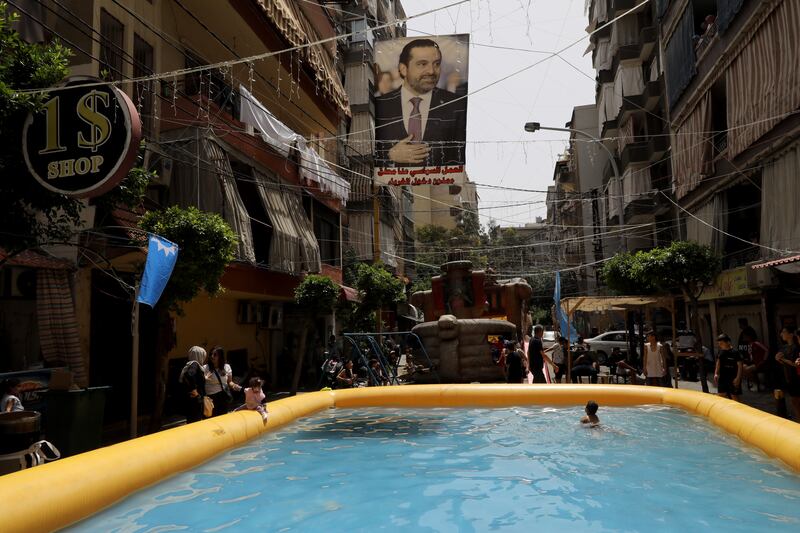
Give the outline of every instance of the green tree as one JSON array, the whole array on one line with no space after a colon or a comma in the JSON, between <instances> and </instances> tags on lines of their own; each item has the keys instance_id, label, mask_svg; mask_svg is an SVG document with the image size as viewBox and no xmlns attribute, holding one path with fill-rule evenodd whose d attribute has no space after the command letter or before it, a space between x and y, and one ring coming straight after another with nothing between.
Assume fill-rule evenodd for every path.
<instances>
[{"instance_id":1,"label":"green tree","mask_svg":"<svg viewBox=\"0 0 800 533\"><path fill-rule=\"evenodd\" d=\"M668 246L653 248L653 250L619 254L604 264L603 275L609 288L619 293L638 294L651 294L655 292L668 294L679 292L690 305L690 324L697 340L696 351L702 354L702 330L698 313L699 299L706 287L711 286L722 268L722 259L711 247L688 241L675 241ZM701 380L704 392L708 392L705 377L705 367L701 365Z\"/></svg>"},{"instance_id":2,"label":"green tree","mask_svg":"<svg viewBox=\"0 0 800 533\"><path fill-rule=\"evenodd\" d=\"M340 288L329 277L320 275L307 275L295 290L295 300L297 305L305 311L305 319L303 324L298 355L293 377L291 393L293 396L297 392L307 347L307 341L316 320L319 316L331 314L338 300Z\"/></svg>"},{"instance_id":3,"label":"green tree","mask_svg":"<svg viewBox=\"0 0 800 533\"><path fill-rule=\"evenodd\" d=\"M406 301L405 288L403 281L391 274L383 264L379 263L374 265L364 264L359 265L355 287L359 290L361 297L358 312L365 316L375 313L378 317L375 330L379 331L381 326L378 312L385 307Z\"/></svg>"},{"instance_id":4,"label":"green tree","mask_svg":"<svg viewBox=\"0 0 800 533\"><path fill-rule=\"evenodd\" d=\"M165 210L148 212L141 219L138 226L145 231L159 235L179 245L178 258L170 279L156 307L159 329L156 351L156 389L155 406L150 428L152 433L160 428L166 389L168 368L168 353L175 346L171 333L169 312L182 313L181 305L192 300L202 291L214 296L222 291L220 280L226 267L235 257L237 238L230 226L219 215L201 211L194 207L184 208L175 205Z\"/></svg>"},{"instance_id":5,"label":"green tree","mask_svg":"<svg viewBox=\"0 0 800 533\"><path fill-rule=\"evenodd\" d=\"M431 288L431 278L441 273L440 266L448 261L458 259L470 260L475 268L484 268L487 263L486 255L479 249L486 241L486 235L482 232L475 213L467 211L463 216L463 222L453 229L449 230L443 227L435 225L425 225L416 229L416 261L423 264L416 264L416 275L412 288L412 292L427 290Z\"/></svg>"}]
</instances>

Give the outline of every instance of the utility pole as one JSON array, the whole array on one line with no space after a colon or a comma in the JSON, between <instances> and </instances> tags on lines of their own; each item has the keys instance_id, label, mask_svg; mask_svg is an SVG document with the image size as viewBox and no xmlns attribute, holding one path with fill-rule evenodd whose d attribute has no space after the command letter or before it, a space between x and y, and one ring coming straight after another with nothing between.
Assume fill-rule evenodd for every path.
<instances>
[{"instance_id":1,"label":"utility pole","mask_svg":"<svg viewBox=\"0 0 800 533\"><path fill-rule=\"evenodd\" d=\"M583 136L597 143L604 149L608 156L616 180L622 193L622 183L615 157L608 147L598 138L577 129L569 128L546 127L537 122L529 122L525 124L525 131L534 132L541 130L564 132L572 133ZM618 218L618 223L620 231L620 251L627 250L626 236L624 234L624 206L623 195L619 193L620 212Z\"/></svg>"}]
</instances>

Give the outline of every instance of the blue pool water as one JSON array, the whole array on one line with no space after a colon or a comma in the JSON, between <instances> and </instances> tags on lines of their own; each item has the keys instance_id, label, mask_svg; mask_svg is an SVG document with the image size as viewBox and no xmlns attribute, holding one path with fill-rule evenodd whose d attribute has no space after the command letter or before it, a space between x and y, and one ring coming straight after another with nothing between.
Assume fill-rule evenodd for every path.
<instances>
[{"instance_id":1,"label":"blue pool water","mask_svg":"<svg viewBox=\"0 0 800 533\"><path fill-rule=\"evenodd\" d=\"M302 420L139 493L73 527L74 531L164 532L169 531L341 531L408 530L415 531L696 531L800 531L800 477L701 419L666 407L603 408L598 412L606 429L586 429L578 424L581 408L532 408L399 410L395 409L330 410Z\"/></svg>"}]
</instances>

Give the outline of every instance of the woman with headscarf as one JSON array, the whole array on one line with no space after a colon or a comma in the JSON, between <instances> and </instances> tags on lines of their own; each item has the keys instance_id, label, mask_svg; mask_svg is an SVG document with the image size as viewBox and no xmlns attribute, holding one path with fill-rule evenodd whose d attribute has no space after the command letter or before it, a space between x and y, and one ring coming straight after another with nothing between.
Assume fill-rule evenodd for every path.
<instances>
[{"instance_id":1,"label":"woman with headscarf","mask_svg":"<svg viewBox=\"0 0 800 533\"><path fill-rule=\"evenodd\" d=\"M206 358L206 350L198 346L192 346L188 352L188 360L180 374L179 381L183 389L184 407L184 412L187 423L202 420L204 408L204 397L206 396L205 381L205 376L203 368Z\"/></svg>"}]
</instances>

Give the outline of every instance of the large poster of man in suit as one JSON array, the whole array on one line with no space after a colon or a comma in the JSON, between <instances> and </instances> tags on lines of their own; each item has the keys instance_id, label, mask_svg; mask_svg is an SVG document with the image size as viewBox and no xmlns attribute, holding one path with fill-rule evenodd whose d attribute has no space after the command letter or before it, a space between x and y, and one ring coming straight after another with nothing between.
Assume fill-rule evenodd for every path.
<instances>
[{"instance_id":1,"label":"large poster of man in suit","mask_svg":"<svg viewBox=\"0 0 800 533\"><path fill-rule=\"evenodd\" d=\"M468 35L404 38L377 42L375 48L375 75L376 85L375 112L376 166L375 175L379 182L395 185L453 184L464 171L467 110L468 48Z\"/></svg>"}]
</instances>

